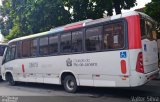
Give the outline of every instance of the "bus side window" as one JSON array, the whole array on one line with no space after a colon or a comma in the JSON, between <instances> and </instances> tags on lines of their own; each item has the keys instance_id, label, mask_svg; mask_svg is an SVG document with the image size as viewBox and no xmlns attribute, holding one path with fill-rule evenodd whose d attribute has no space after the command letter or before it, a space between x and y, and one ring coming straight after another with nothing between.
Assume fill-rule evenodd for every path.
<instances>
[{"instance_id":1,"label":"bus side window","mask_svg":"<svg viewBox=\"0 0 160 102\"><path fill-rule=\"evenodd\" d=\"M100 45L101 41L102 36L101 38L102 34L101 36L102 32L102 27L100 26L98 27L88 28L86 31L86 33L85 38L86 36L85 43L85 50L88 51L99 51L101 48L101 43Z\"/></svg>"},{"instance_id":2,"label":"bus side window","mask_svg":"<svg viewBox=\"0 0 160 102\"><path fill-rule=\"evenodd\" d=\"M157 36L156 31L156 26L150 21L146 20L145 24L146 22L146 34L148 35L146 35L148 39L152 40L157 39L156 36Z\"/></svg>"},{"instance_id":3,"label":"bus side window","mask_svg":"<svg viewBox=\"0 0 160 102\"><path fill-rule=\"evenodd\" d=\"M22 42L22 57L30 57L31 53L30 55L30 50L31 46L30 48L31 44L30 40L26 40Z\"/></svg>"},{"instance_id":4,"label":"bus side window","mask_svg":"<svg viewBox=\"0 0 160 102\"><path fill-rule=\"evenodd\" d=\"M104 36L103 42L103 46L105 50L110 49L114 49L123 48L124 46L124 30L123 23L121 22L118 23L110 24L105 25L104 28L104 32L103 36Z\"/></svg>"},{"instance_id":5,"label":"bus side window","mask_svg":"<svg viewBox=\"0 0 160 102\"><path fill-rule=\"evenodd\" d=\"M40 55L48 55L48 37L42 37L44 38L40 38L39 41L39 48L40 46L39 51Z\"/></svg>"},{"instance_id":6,"label":"bus side window","mask_svg":"<svg viewBox=\"0 0 160 102\"><path fill-rule=\"evenodd\" d=\"M49 54L57 54L58 52L58 35L51 35L53 36L49 36Z\"/></svg>"},{"instance_id":7,"label":"bus side window","mask_svg":"<svg viewBox=\"0 0 160 102\"><path fill-rule=\"evenodd\" d=\"M61 39L60 48L61 53L70 53L71 51L71 33L69 32L70 33L65 33L61 35Z\"/></svg>"},{"instance_id":8,"label":"bus side window","mask_svg":"<svg viewBox=\"0 0 160 102\"><path fill-rule=\"evenodd\" d=\"M82 41L83 35L83 31L74 31L76 32L72 32L72 52L81 52L82 50Z\"/></svg>"},{"instance_id":9,"label":"bus side window","mask_svg":"<svg viewBox=\"0 0 160 102\"><path fill-rule=\"evenodd\" d=\"M154 23L148 20L146 20L143 18L141 18L140 22L141 20L140 24L141 23L140 27L141 25L141 38L144 39L148 39L152 40L157 39L156 36L157 38L156 25Z\"/></svg>"},{"instance_id":10,"label":"bus side window","mask_svg":"<svg viewBox=\"0 0 160 102\"><path fill-rule=\"evenodd\" d=\"M15 56L16 52L15 54L16 50L16 46L12 46L14 47L11 47L11 55L10 60L14 60L15 58Z\"/></svg>"},{"instance_id":11,"label":"bus side window","mask_svg":"<svg viewBox=\"0 0 160 102\"><path fill-rule=\"evenodd\" d=\"M17 48L16 53L17 51L17 58L21 58L22 54L22 42L20 41L18 41L16 46Z\"/></svg>"},{"instance_id":12,"label":"bus side window","mask_svg":"<svg viewBox=\"0 0 160 102\"><path fill-rule=\"evenodd\" d=\"M145 21L142 17L140 20L140 22L141 26L140 24L141 30L141 35L142 39L146 38L145 23Z\"/></svg>"},{"instance_id":13,"label":"bus side window","mask_svg":"<svg viewBox=\"0 0 160 102\"><path fill-rule=\"evenodd\" d=\"M31 39L31 57L33 57L37 56L37 45L38 47L37 39L33 39L32 41Z\"/></svg>"}]
</instances>

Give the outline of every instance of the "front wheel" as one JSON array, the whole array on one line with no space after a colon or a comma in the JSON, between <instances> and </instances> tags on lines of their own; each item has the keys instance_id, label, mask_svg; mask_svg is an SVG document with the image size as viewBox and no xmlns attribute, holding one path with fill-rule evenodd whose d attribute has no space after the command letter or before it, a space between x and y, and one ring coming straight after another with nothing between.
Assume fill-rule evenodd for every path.
<instances>
[{"instance_id":1,"label":"front wheel","mask_svg":"<svg viewBox=\"0 0 160 102\"><path fill-rule=\"evenodd\" d=\"M16 81L14 81L13 76L10 74L7 75L7 80L11 86L12 86L16 85Z\"/></svg>"},{"instance_id":2,"label":"front wheel","mask_svg":"<svg viewBox=\"0 0 160 102\"><path fill-rule=\"evenodd\" d=\"M69 75L64 78L64 83L63 83L65 91L69 92L70 93L75 93L76 92L78 87L77 88L77 83L75 77L71 75Z\"/></svg>"}]
</instances>

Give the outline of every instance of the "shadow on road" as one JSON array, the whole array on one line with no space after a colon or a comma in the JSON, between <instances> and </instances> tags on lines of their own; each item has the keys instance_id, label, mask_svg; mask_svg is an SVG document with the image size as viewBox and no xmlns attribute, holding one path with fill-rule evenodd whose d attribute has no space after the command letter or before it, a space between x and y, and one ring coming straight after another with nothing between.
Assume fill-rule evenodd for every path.
<instances>
[{"instance_id":1,"label":"shadow on road","mask_svg":"<svg viewBox=\"0 0 160 102\"><path fill-rule=\"evenodd\" d=\"M119 97L130 98L132 96L159 96L160 94L159 89L160 91L160 82L158 81L157 83L157 80L155 84L155 82L150 82L150 83L140 87L128 88L106 88L90 87L79 87L79 89L77 93L76 93L72 95L78 94L76 95L80 94L84 94L85 96L88 95L88 96L93 98L104 97L112 96L113 97ZM50 90L51 92L53 91L64 92L64 90L63 86L58 85L46 84L29 83L19 83L18 86L19 87L34 88L44 90Z\"/></svg>"}]
</instances>

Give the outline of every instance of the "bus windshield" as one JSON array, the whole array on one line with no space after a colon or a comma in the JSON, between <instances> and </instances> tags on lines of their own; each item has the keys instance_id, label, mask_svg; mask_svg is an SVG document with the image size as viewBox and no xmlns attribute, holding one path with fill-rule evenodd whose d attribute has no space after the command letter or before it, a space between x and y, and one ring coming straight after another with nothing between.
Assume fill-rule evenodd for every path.
<instances>
[{"instance_id":1,"label":"bus windshield","mask_svg":"<svg viewBox=\"0 0 160 102\"><path fill-rule=\"evenodd\" d=\"M3 56L4 52L4 51L6 47L5 45L1 45L0 48L0 56Z\"/></svg>"},{"instance_id":2,"label":"bus windshield","mask_svg":"<svg viewBox=\"0 0 160 102\"><path fill-rule=\"evenodd\" d=\"M3 63L6 62L13 60L15 56L15 47L10 47L8 46L4 56L5 56Z\"/></svg>"}]
</instances>

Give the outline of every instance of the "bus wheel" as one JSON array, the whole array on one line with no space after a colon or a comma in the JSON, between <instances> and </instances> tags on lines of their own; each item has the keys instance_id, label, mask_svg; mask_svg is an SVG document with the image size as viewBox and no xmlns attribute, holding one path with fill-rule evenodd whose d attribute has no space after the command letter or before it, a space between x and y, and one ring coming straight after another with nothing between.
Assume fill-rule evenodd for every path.
<instances>
[{"instance_id":1,"label":"bus wheel","mask_svg":"<svg viewBox=\"0 0 160 102\"><path fill-rule=\"evenodd\" d=\"M14 81L13 77L10 73L9 75L8 73L7 80L9 83L9 84L13 86L16 85L16 81Z\"/></svg>"},{"instance_id":2,"label":"bus wheel","mask_svg":"<svg viewBox=\"0 0 160 102\"><path fill-rule=\"evenodd\" d=\"M64 79L64 83L63 83L65 91L71 93L75 93L77 90L77 85L75 77L71 75L67 75Z\"/></svg>"}]
</instances>

